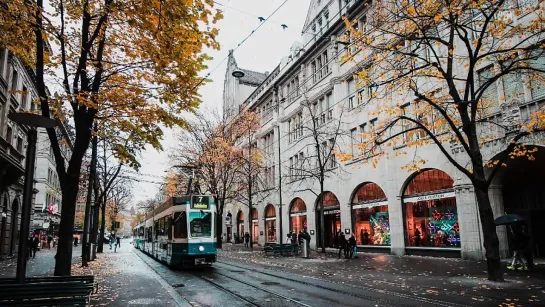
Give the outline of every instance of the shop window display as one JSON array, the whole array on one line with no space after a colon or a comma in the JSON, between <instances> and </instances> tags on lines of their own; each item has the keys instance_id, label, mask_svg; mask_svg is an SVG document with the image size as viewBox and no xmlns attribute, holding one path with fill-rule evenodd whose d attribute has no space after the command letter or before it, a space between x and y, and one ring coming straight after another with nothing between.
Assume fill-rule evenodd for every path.
<instances>
[{"instance_id":1,"label":"shop window display","mask_svg":"<svg viewBox=\"0 0 545 307\"><path fill-rule=\"evenodd\" d=\"M437 170L429 170L421 173L414 177L407 187L404 198L406 230L407 236L407 245L417 247L430 247L459 248L461 245L455 194L452 190L453 186L453 180L444 172Z\"/></svg>"},{"instance_id":2,"label":"shop window display","mask_svg":"<svg viewBox=\"0 0 545 307\"><path fill-rule=\"evenodd\" d=\"M306 206L303 200L298 198L294 200L290 209L290 230L298 233L307 227L307 223Z\"/></svg>"},{"instance_id":3,"label":"shop window display","mask_svg":"<svg viewBox=\"0 0 545 307\"><path fill-rule=\"evenodd\" d=\"M354 196L352 210L353 210L354 228L356 239L358 245L373 245L388 246L391 244L388 208L386 197L381 188L376 183L367 183L358 188Z\"/></svg>"},{"instance_id":4,"label":"shop window display","mask_svg":"<svg viewBox=\"0 0 545 307\"><path fill-rule=\"evenodd\" d=\"M269 204L266 208L265 213L265 222L266 238L266 242L269 243L277 242L276 233L276 211L273 205Z\"/></svg>"}]
</instances>

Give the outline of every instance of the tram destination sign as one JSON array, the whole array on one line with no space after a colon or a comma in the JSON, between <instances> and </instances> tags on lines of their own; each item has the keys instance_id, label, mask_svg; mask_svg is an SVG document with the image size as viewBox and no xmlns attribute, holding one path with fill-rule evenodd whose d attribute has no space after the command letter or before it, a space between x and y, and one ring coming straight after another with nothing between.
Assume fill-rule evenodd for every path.
<instances>
[{"instance_id":1,"label":"tram destination sign","mask_svg":"<svg viewBox=\"0 0 545 307\"><path fill-rule=\"evenodd\" d=\"M209 209L209 197L207 196L192 196L191 207L193 209Z\"/></svg>"}]
</instances>

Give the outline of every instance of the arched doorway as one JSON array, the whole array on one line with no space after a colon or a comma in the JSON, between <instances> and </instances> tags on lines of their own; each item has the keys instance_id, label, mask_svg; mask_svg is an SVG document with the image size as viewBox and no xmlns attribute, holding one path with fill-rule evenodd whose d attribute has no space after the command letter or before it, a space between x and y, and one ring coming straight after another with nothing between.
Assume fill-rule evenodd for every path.
<instances>
[{"instance_id":1,"label":"arched doorway","mask_svg":"<svg viewBox=\"0 0 545 307\"><path fill-rule=\"evenodd\" d=\"M258 216L258 212L256 208L252 208L251 216L252 222L252 226L253 242L258 242L259 238L259 228L258 224L259 224Z\"/></svg>"},{"instance_id":2,"label":"arched doorway","mask_svg":"<svg viewBox=\"0 0 545 307\"><path fill-rule=\"evenodd\" d=\"M241 211L239 211L237 215L236 223L237 229L238 238L237 239L237 243L243 242L241 241L244 240L244 232L245 234L244 225L244 213Z\"/></svg>"},{"instance_id":3,"label":"arched doorway","mask_svg":"<svg viewBox=\"0 0 545 307\"><path fill-rule=\"evenodd\" d=\"M337 242L336 233L341 231L340 203L335 195L331 192L328 191L323 193L324 219L325 230L324 237L325 247L337 247ZM321 247L321 237L320 208L320 196L316 203L316 213L318 241L317 247Z\"/></svg>"},{"instance_id":4,"label":"arched doorway","mask_svg":"<svg viewBox=\"0 0 545 307\"><path fill-rule=\"evenodd\" d=\"M356 239L357 245L370 245L389 246L391 242L390 237L390 228L388 210L388 204L386 196L383 190L376 183L368 182L358 186L353 195L352 200L352 224Z\"/></svg>"},{"instance_id":5,"label":"arched doorway","mask_svg":"<svg viewBox=\"0 0 545 307\"><path fill-rule=\"evenodd\" d=\"M16 239L17 241L19 231L18 226L18 225L19 204L17 199L14 199L12 206L11 224L10 231L10 243L9 254L12 255L15 253L16 247Z\"/></svg>"},{"instance_id":6,"label":"arched doorway","mask_svg":"<svg viewBox=\"0 0 545 307\"><path fill-rule=\"evenodd\" d=\"M276 231L276 212L275 208L272 204L268 204L266 208L265 209L265 219L266 243L275 243L277 242Z\"/></svg>"},{"instance_id":7,"label":"arched doorway","mask_svg":"<svg viewBox=\"0 0 545 307\"><path fill-rule=\"evenodd\" d=\"M292 202L290 206L290 231L298 233L307 227L307 211L305 202L300 198L295 198Z\"/></svg>"},{"instance_id":8,"label":"arched doorway","mask_svg":"<svg viewBox=\"0 0 545 307\"><path fill-rule=\"evenodd\" d=\"M525 218L531 238L532 246L535 256L540 257L545 256L545 236L542 235L544 229L541 225L545 219L545 148L540 146L526 146L525 148L528 152L527 156L517 157L506 161L505 166L501 167L493 182L500 185L503 199L503 208L502 212L518 214ZM528 155L532 156L532 160L528 159ZM514 247L510 246L511 251Z\"/></svg>"},{"instance_id":9,"label":"arched doorway","mask_svg":"<svg viewBox=\"0 0 545 307\"><path fill-rule=\"evenodd\" d=\"M453 188L453 179L443 171L435 169L429 169L416 173L412 177L405 187L403 195L403 204L405 223L405 233L406 245L410 247L459 248L461 245L457 211L455 194Z\"/></svg>"},{"instance_id":10,"label":"arched doorway","mask_svg":"<svg viewBox=\"0 0 545 307\"><path fill-rule=\"evenodd\" d=\"M0 260L3 256L4 252L5 239L7 228L7 221L8 205L9 201L6 195L3 196L1 206L2 206L1 213L0 224L1 222L0 229Z\"/></svg>"}]
</instances>

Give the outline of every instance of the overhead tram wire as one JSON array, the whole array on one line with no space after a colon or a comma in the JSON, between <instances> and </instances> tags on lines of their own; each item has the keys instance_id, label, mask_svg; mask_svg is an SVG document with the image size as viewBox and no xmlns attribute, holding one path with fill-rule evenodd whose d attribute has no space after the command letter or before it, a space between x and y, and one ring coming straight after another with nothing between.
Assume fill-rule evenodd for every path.
<instances>
[{"instance_id":1,"label":"overhead tram wire","mask_svg":"<svg viewBox=\"0 0 545 307\"><path fill-rule=\"evenodd\" d=\"M247 36L233 49L233 52L237 50L240 47L254 34L274 15L290 0L286 0L278 6L270 15L266 18ZM210 71L191 89L191 93L193 91L199 86L214 72L228 59L229 55L229 53L227 56L223 58L223 60Z\"/></svg>"}]
</instances>

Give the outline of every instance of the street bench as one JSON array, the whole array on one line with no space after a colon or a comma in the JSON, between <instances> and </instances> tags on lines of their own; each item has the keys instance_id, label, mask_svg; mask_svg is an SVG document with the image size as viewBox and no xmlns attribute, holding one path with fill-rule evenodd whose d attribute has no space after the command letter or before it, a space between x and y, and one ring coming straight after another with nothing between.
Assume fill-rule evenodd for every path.
<instances>
[{"instance_id":1,"label":"street bench","mask_svg":"<svg viewBox=\"0 0 545 307\"><path fill-rule=\"evenodd\" d=\"M93 286L81 281L49 282L34 282L22 284L12 283L4 283L0 284L0 306L19 306L23 307L40 306L88 306L90 302L90 298L93 291Z\"/></svg>"},{"instance_id":2,"label":"street bench","mask_svg":"<svg viewBox=\"0 0 545 307\"><path fill-rule=\"evenodd\" d=\"M285 255L286 254L291 255L295 255L299 254L300 250L299 245L297 244L272 244L270 245L265 245L264 249L266 255L270 254L268 253Z\"/></svg>"},{"instance_id":3,"label":"street bench","mask_svg":"<svg viewBox=\"0 0 545 307\"><path fill-rule=\"evenodd\" d=\"M90 275L83 275L81 276L57 276L35 277L25 277L25 283L38 283L61 282L81 282L87 285L93 293L98 293L98 283L95 283L94 276ZM15 278L0 278L0 285L5 284L12 284L16 283Z\"/></svg>"}]
</instances>

